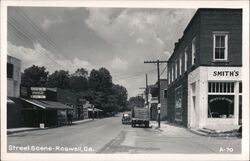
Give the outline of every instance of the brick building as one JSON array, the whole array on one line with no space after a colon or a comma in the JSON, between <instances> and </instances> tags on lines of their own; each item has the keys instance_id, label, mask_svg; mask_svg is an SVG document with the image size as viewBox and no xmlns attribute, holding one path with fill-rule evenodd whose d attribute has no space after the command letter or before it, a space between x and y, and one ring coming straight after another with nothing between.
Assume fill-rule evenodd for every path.
<instances>
[{"instance_id":1,"label":"brick building","mask_svg":"<svg viewBox=\"0 0 250 161\"><path fill-rule=\"evenodd\" d=\"M167 74L168 80L167 94L168 102L167 100L168 109L167 119L172 122L188 127L195 128L201 128L209 126L234 125L238 125L241 119L242 99L242 82L241 78L242 74L241 70L242 64L242 9L198 9L188 25L184 31L183 35L175 45L174 51L168 61L168 70Z\"/></svg>"}]
</instances>

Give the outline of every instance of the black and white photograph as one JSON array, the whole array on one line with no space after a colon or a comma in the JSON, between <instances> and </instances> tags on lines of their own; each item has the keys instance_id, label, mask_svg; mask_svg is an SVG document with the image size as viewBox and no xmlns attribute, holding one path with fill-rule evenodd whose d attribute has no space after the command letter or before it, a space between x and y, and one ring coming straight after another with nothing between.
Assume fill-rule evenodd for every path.
<instances>
[{"instance_id":1,"label":"black and white photograph","mask_svg":"<svg viewBox=\"0 0 250 161\"><path fill-rule=\"evenodd\" d=\"M66 1L39 2L29 1L18 2L12 1L4 1L1 7L1 141L2 160L104 160L118 159L123 160L171 160L175 159L224 160L249 160L249 15L249 9L245 7L250 3L246 1L223 1L211 4L197 1L184 1L176 3L169 1L154 2L138 0L138 4L122 1L110 1L106 3L101 1L72 4Z\"/></svg>"}]
</instances>

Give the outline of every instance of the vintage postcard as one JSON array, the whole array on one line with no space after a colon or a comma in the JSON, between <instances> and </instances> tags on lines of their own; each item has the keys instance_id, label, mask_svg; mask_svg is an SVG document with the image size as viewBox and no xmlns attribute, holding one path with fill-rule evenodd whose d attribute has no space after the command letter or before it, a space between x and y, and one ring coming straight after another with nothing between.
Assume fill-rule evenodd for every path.
<instances>
[{"instance_id":1,"label":"vintage postcard","mask_svg":"<svg viewBox=\"0 0 250 161\"><path fill-rule=\"evenodd\" d=\"M172 160L249 160L249 17L249 1L243 1L76 1L1 1L1 160L15 160Z\"/></svg>"}]
</instances>

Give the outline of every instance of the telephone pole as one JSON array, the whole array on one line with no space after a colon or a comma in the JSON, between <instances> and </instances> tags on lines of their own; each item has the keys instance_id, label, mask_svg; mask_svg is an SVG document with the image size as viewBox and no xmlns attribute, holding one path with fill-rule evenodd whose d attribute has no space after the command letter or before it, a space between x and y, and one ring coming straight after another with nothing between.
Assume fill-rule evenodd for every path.
<instances>
[{"instance_id":1,"label":"telephone pole","mask_svg":"<svg viewBox=\"0 0 250 161\"><path fill-rule=\"evenodd\" d=\"M149 92L148 89L148 78L146 73L146 93L145 91L146 97L146 105L149 106L148 97Z\"/></svg>"},{"instance_id":2,"label":"telephone pole","mask_svg":"<svg viewBox=\"0 0 250 161\"><path fill-rule=\"evenodd\" d=\"M159 59L155 61L144 61L144 63L150 63L157 64L157 72L158 76L157 74L158 80L158 128L160 128L160 102L161 104L160 100L161 102L160 97L160 73L159 64L162 63L167 63L167 61L160 61Z\"/></svg>"}]
</instances>

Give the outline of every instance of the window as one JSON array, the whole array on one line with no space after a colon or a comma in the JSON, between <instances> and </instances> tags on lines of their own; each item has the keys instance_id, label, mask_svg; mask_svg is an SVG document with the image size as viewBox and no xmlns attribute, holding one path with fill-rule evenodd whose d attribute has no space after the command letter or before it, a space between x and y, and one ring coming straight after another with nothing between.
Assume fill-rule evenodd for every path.
<instances>
[{"instance_id":1,"label":"window","mask_svg":"<svg viewBox=\"0 0 250 161\"><path fill-rule=\"evenodd\" d=\"M163 94L164 99L168 98L167 97L167 89L164 89Z\"/></svg>"},{"instance_id":2,"label":"window","mask_svg":"<svg viewBox=\"0 0 250 161\"><path fill-rule=\"evenodd\" d=\"M171 75L172 73L171 77L172 83L174 80L174 66L172 66L172 70Z\"/></svg>"},{"instance_id":3,"label":"window","mask_svg":"<svg viewBox=\"0 0 250 161\"><path fill-rule=\"evenodd\" d=\"M181 56L183 55L180 55L179 60L179 73L180 77L182 73L182 57Z\"/></svg>"},{"instance_id":4,"label":"window","mask_svg":"<svg viewBox=\"0 0 250 161\"><path fill-rule=\"evenodd\" d=\"M7 78L13 78L13 64L9 63L7 63Z\"/></svg>"},{"instance_id":5,"label":"window","mask_svg":"<svg viewBox=\"0 0 250 161\"><path fill-rule=\"evenodd\" d=\"M234 116L234 108L235 96L235 92L234 88L235 88L234 82L208 82L208 117L211 118L233 118Z\"/></svg>"},{"instance_id":6,"label":"window","mask_svg":"<svg viewBox=\"0 0 250 161\"><path fill-rule=\"evenodd\" d=\"M195 63L196 49L196 38L194 37L192 41L192 65L196 64Z\"/></svg>"},{"instance_id":7,"label":"window","mask_svg":"<svg viewBox=\"0 0 250 161\"><path fill-rule=\"evenodd\" d=\"M213 59L216 60L227 60L228 55L227 52L228 48L227 50L228 37L227 34L223 33L216 33L215 35L214 33L213 40Z\"/></svg>"},{"instance_id":8,"label":"window","mask_svg":"<svg viewBox=\"0 0 250 161\"><path fill-rule=\"evenodd\" d=\"M184 58L185 66L185 70L183 71L187 71L187 60L188 62L187 53L187 47L185 50Z\"/></svg>"},{"instance_id":9,"label":"window","mask_svg":"<svg viewBox=\"0 0 250 161\"><path fill-rule=\"evenodd\" d=\"M177 61L175 61L175 79L177 79L177 75L178 69L177 70L178 64L177 66Z\"/></svg>"},{"instance_id":10,"label":"window","mask_svg":"<svg viewBox=\"0 0 250 161\"><path fill-rule=\"evenodd\" d=\"M168 83L169 85L171 81L170 76L171 78L171 69L169 69L168 72Z\"/></svg>"}]
</instances>

